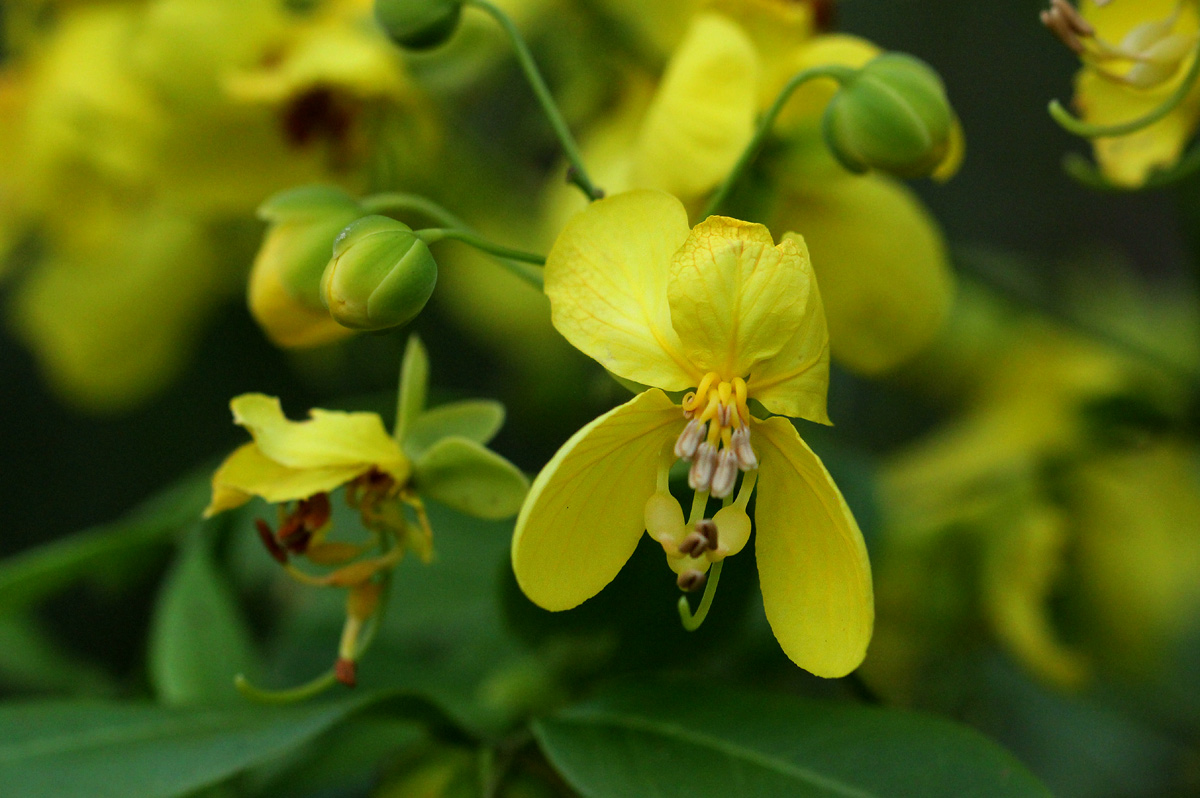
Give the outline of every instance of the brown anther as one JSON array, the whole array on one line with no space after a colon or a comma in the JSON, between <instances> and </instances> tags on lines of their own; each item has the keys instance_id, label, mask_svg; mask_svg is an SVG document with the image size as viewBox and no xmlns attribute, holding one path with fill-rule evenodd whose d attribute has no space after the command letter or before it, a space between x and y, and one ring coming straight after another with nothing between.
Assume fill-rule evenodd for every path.
<instances>
[{"instance_id":1,"label":"brown anther","mask_svg":"<svg viewBox=\"0 0 1200 798\"><path fill-rule=\"evenodd\" d=\"M1085 48L1079 37L1094 38L1095 29L1068 0L1051 0L1050 8L1041 12L1040 17L1042 23L1065 45L1077 54L1084 54Z\"/></svg>"},{"instance_id":2,"label":"brown anther","mask_svg":"<svg viewBox=\"0 0 1200 798\"><path fill-rule=\"evenodd\" d=\"M718 547L718 529L716 523L711 519L706 518L696 522L694 530L705 538L707 549L714 550Z\"/></svg>"},{"instance_id":3,"label":"brown anther","mask_svg":"<svg viewBox=\"0 0 1200 798\"><path fill-rule=\"evenodd\" d=\"M272 558L282 565L286 565L288 561L288 556L286 551L281 547L276 539L274 534L269 525L261 519L255 519L255 527L264 546Z\"/></svg>"},{"instance_id":4,"label":"brown anther","mask_svg":"<svg viewBox=\"0 0 1200 798\"><path fill-rule=\"evenodd\" d=\"M305 529L311 532L316 532L327 524L330 518L332 510L329 498L327 493L320 493L301 501L297 513L301 517Z\"/></svg>"},{"instance_id":5,"label":"brown anther","mask_svg":"<svg viewBox=\"0 0 1200 798\"><path fill-rule=\"evenodd\" d=\"M679 545L678 549L680 553L695 558L700 556L709 548L706 536L697 531L687 535Z\"/></svg>"},{"instance_id":6,"label":"brown anther","mask_svg":"<svg viewBox=\"0 0 1200 798\"><path fill-rule=\"evenodd\" d=\"M717 448L706 441L698 446L692 465L689 471L689 487L695 491L707 491L710 487L717 459Z\"/></svg>"},{"instance_id":7,"label":"brown anther","mask_svg":"<svg viewBox=\"0 0 1200 798\"><path fill-rule=\"evenodd\" d=\"M337 681L349 687L356 687L356 663L348 659L339 657L335 663L334 670Z\"/></svg>"},{"instance_id":8,"label":"brown anther","mask_svg":"<svg viewBox=\"0 0 1200 798\"><path fill-rule=\"evenodd\" d=\"M739 470L739 460L734 451L728 448L722 448L719 453L716 467L712 476L710 492L714 498L723 499L731 495L735 486Z\"/></svg>"},{"instance_id":9,"label":"brown anther","mask_svg":"<svg viewBox=\"0 0 1200 798\"><path fill-rule=\"evenodd\" d=\"M691 419L677 439L674 449L674 453L676 457L685 461L691 461L695 455L698 447L704 439L707 432L707 424L696 419Z\"/></svg>"},{"instance_id":10,"label":"brown anther","mask_svg":"<svg viewBox=\"0 0 1200 798\"><path fill-rule=\"evenodd\" d=\"M677 585L683 592L694 592L702 588L706 581L706 574L694 569L689 569L679 575L677 581Z\"/></svg>"}]
</instances>

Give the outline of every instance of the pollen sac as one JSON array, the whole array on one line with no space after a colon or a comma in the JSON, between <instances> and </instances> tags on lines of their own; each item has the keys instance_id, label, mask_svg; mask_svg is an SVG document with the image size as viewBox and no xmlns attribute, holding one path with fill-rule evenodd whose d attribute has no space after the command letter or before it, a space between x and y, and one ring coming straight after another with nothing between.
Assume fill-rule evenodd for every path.
<instances>
[{"instance_id":1,"label":"pollen sac","mask_svg":"<svg viewBox=\"0 0 1200 798\"><path fill-rule=\"evenodd\" d=\"M731 448L736 456L738 467L743 471L752 471L758 469L758 462L757 457L750 443L750 430L748 426L742 426L731 433Z\"/></svg>"},{"instance_id":2,"label":"pollen sac","mask_svg":"<svg viewBox=\"0 0 1200 798\"><path fill-rule=\"evenodd\" d=\"M695 491L706 491L710 489L718 457L718 449L712 444L706 441L699 445L688 476L689 487Z\"/></svg>"},{"instance_id":3,"label":"pollen sac","mask_svg":"<svg viewBox=\"0 0 1200 798\"><path fill-rule=\"evenodd\" d=\"M706 424L696 419L691 419L675 443L674 453L676 457L688 462L692 461L701 442L705 437L707 430Z\"/></svg>"},{"instance_id":4,"label":"pollen sac","mask_svg":"<svg viewBox=\"0 0 1200 798\"><path fill-rule=\"evenodd\" d=\"M739 470L739 459L733 450L729 448L722 448L717 457L717 463L711 481L711 495L716 498L723 499L731 495L735 486Z\"/></svg>"}]
</instances>

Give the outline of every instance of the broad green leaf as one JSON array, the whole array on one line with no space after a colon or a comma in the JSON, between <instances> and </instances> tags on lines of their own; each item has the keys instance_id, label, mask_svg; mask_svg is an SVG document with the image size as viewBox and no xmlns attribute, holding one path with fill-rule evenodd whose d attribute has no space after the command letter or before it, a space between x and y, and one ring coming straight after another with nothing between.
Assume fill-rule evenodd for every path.
<instances>
[{"instance_id":1,"label":"broad green leaf","mask_svg":"<svg viewBox=\"0 0 1200 798\"><path fill-rule=\"evenodd\" d=\"M81 578L102 574L129 557L140 553L149 547L161 545L199 517L208 499L208 474L186 478L141 506L119 521L93 528L21 553L0 563L0 611L27 606Z\"/></svg>"},{"instance_id":2,"label":"broad green leaf","mask_svg":"<svg viewBox=\"0 0 1200 798\"><path fill-rule=\"evenodd\" d=\"M375 693L340 702L281 708L243 704L226 708L175 709L145 705L92 702L48 702L0 707L0 783L5 798L167 798L194 793L250 768L278 761L367 706L394 704L397 710L427 714L427 706L401 696Z\"/></svg>"},{"instance_id":3,"label":"broad green leaf","mask_svg":"<svg viewBox=\"0 0 1200 798\"><path fill-rule=\"evenodd\" d=\"M420 414L402 442L405 452L414 459L418 459L431 447L443 438L454 436L468 439L484 445L489 443L504 423L505 411L504 405L496 401L480 399L456 402L440 406Z\"/></svg>"},{"instance_id":4,"label":"broad green leaf","mask_svg":"<svg viewBox=\"0 0 1200 798\"><path fill-rule=\"evenodd\" d=\"M396 421L393 431L394 438L398 441L404 441L410 429L423 410L427 400L429 369L428 355L418 336L414 334L409 337L404 356L402 361L397 401Z\"/></svg>"},{"instance_id":5,"label":"broad green leaf","mask_svg":"<svg viewBox=\"0 0 1200 798\"><path fill-rule=\"evenodd\" d=\"M791 796L802 798L1034 798L1051 794L1012 756L977 732L947 721L904 711L862 707L764 693L733 690L695 681L617 686L591 701L535 723L534 730L544 751L568 782L588 798L640 795L737 798Z\"/></svg>"},{"instance_id":6,"label":"broad green leaf","mask_svg":"<svg viewBox=\"0 0 1200 798\"><path fill-rule=\"evenodd\" d=\"M430 448L415 465L415 485L421 494L452 508L476 517L496 520L515 516L529 489L528 479L518 469L501 456L466 438L452 437L443 439Z\"/></svg>"},{"instance_id":7,"label":"broad green leaf","mask_svg":"<svg viewBox=\"0 0 1200 798\"><path fill-rule=\"evenodd\" d=\"M252 640L232 592L213 560L210 538L211 527L203 527L194 534L182 548L176 563L167 576L159 596L150 635L149 662L151 680L161 701L174 705L243 702L233 685L233 678L238 672L253 676L255 660Z\"/></svg>"},{"instance_id":8,"label":"broad green leaf","mask_svg":"<svg viewBox=\"0 0 1200 798\"><path fill-rule=\"evenodd\" d=\"M0 616L0 682L21 688L79 695L87 693L110 692L113 687L111 680L101 669L79 659L61 648L30 619L21 614Z\"/></svg>"}]
</instances>

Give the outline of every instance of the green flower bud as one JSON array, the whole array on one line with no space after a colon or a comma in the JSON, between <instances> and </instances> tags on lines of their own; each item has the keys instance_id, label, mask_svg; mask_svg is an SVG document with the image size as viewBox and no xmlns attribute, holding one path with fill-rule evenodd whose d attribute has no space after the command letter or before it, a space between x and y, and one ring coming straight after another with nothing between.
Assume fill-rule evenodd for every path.
<instances>
[{"instance_id":1,"label":"green flower bud","mask_svg":"<svg viewBox=\"0 0 1200 798\"><path fill-rule=\"evenodd\" d=\"M375 13L378 22L399 45L407 49L422 50L439 46L448 40L458 27L463 4L462 0L376 0Z\"/></svg>"},{"instance_id":2,"label":"green flower bud","mask_svg":"<svg viewBox=\"0 0 1200 798\"><path fill-rule=\"evenodd\" d=\"M847 81L826 107L823 120L824 137L829 148L846 169L859 173L875 169L906 178L929 176L946 177L956 169L961 153L961 133L939 74L922 61L904 53L885 53L870 61Z\"/></svg>"},{"instance_id":3,"label":"green flower bud","mask_svg":"<svg viewBox=\"0 0 1200 798\"><path fill-rule=\"evenodd\" d=\"M345 336L347 331L331 319L321 300L320 285L335 239L346 226L362 215L362 210L353 198L341 190L325 186L306 186L282 192L274 196L260 207L257 215L269 224L248 281L248 301L252 314L269 338L279 346L293 348L319 345Z\"/></svg>"},{"instance_id":4,"label":"green flower bud","mask_svg":"<svg viewBox=\"0 0 1200 798\"><path fill-rule=\"evenodd\" d=\"M359 219L348 226L334 242L332 258L325 269L321 284L321 300L337 322L346 327L363 330L380 330L404 324L420 312L433 292L437 277L437 265L426 244L406 225L388 217L372 215Z\"/></svg>"}]
</instances>

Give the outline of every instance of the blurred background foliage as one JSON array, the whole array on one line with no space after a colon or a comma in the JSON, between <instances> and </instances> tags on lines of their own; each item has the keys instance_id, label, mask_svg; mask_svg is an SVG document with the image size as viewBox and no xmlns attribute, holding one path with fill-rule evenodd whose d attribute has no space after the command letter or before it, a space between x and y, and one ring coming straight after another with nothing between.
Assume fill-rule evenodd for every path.
<instances>
[{"instance_id":1,"label":"blurred background foliage","mask_svg":"<svg viewBox=\"0 0 1200 798\"><path fill-rule=\"evenodd\" d=\"M870 380L835 367L829 402L834 429L802 428L845 492L871 547L879 617L870 655L857 677L827 684L796 670L777 649L765 623L750 561L731 562L709 624L693 636L680 630L655 545L646 542L609 590L576 611L550 616L521 597L508 567L509 525L471 520L434 508L438 562L402 564L385 629L362 667L362 691L400 687L431 698L446 715L424 726L377 711L331 735L337 719L363 708L336 702L288 719L290 760L249 762L227 795L473 795L482 756L500 760L508 795L560 794L563 778L514 729L589 692L598 678L647 673L924 710L972 725L1008 748L1059 796L1184 796L1200 791L1200 508L1200 300L1200 178L1147 193L1096 193L1063 173L1062 154L1085 147L1046 116L1046 99L1068 96L1077 60L1038 24L1041 1L844 0L836 5L837 27L926 60L940 72L969 139L966 162L950 183L912 185L943 228L959 284L950 319L932 346L900 370ZM290 417L314 406L392 411L396 368L408 330L420 333L434 366L433 403L474 395L500 398L509 415L492 447L531 474L579 427L626 394L547 325L542 298L465 248L445 251L435 299L406 331L360 336L324 349L288 353L272 347L248 314L241 290L263 228L252 211L268 194L298 183L325 179L358 191L400 189L427 192L501 242L545 250L555 228L542 215L545 176L559 169L557 147L503 41L485 19L471 19L448 48L390 65L388 43L337 17L361 12L354 2L290 3L304 24L241 18L238 35L198 33L187 26L220 23L222 0L129 3L4 0L0 10L8 41L0 84L0 110L34 85L22 70L40 63L39 80L119 85L115 118L157 139L148 145L120 127L65 142L50 127L39 142L47 182L35 192L14 188L16 144L0 139L0 239L6 323L0 333L6 529L0 573L0 684L9 695L156 696L166 704L238 706L228 675L242 670L268 684L295 684L323 668L342 621L341 600L282 582L250 530L260 505L200 526L210 469L245 436L229 422L228 398L252 390L282 397ZM526 34L571 124L586 130L612 109L632 4L591 0L511 0L505 4ZM107 61L83 56L121 43L47 36L92 14L117 19L154 7L138 24L163 26L157 49L122 50L149 79L102 74ZM328 29L379 60L320 84L326 50L305 55L306 26ZM56 284L53 266L99 259L133 264L166 259L177 268L118 285L98 263L95 283ZM533 731L577 790L594 765L556 736L591 717L579 707ZM261 71L242 74L231 102L208 83L201 64L259 47ZM100 336L108 316L87 314L109 300L138 320ZM30 550L79 530L106 523L75 548ZM640 42L644 64L661 64L653 29ZM104 367L134 358L142 366L132 377ZM171 92L207 98L181 107ZM38 291L64 300L39 305Z\"/></svg>"}]
</instances>

